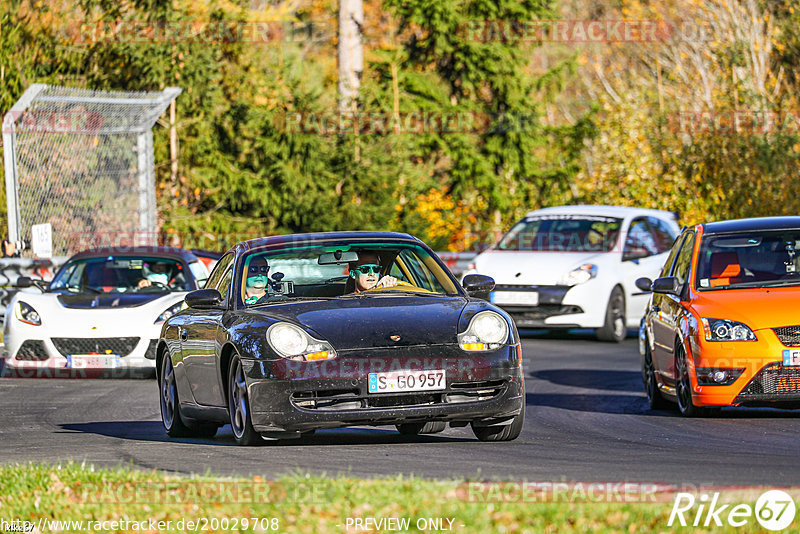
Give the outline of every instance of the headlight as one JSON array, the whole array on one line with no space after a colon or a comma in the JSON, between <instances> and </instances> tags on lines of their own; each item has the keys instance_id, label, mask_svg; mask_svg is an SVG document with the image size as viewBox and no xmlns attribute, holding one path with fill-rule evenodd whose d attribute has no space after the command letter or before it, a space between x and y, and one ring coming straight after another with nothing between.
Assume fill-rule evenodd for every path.
<instances>
[{"instance_id":1,"label":"headlight","mask_svg":"<svg viewBox=\"0 0 800 534\"><path fill-rule=\"evenodd\" d=\"M41 325L41 319L37 311L32 307L26 303L21 301L18 301L15 307L15 315L17 319L24 323L36 326Z\"/></svg>"},{"instance_id":2,"label":"headlight","mask_svg":"<svg viewBox=\"0 0 800 534\"><path fill-rule=\"evenodd\" d=\"M705 334L706 341L757 341L756 337L750 328L744 324L739 322L723 319L702 318Z\"/></svg>"},{"instance_id":3,"label":"headlight","mask_svg":"<svg viewBox=\"0 0 800 534\"><path fill-rule=\"evenodd\" d=\"M597 276L598 267L594 264L583 264L565 275L559 282L559 285L563 285L572 286L582 284Z\"/></svg>"},{"instance_id":4,"label":"headlight","mask_svg":"<svg viewBox=\"0 0 800 534\"><path fill-rule=\"evenodd\" d=\"M173 305L159 315L154 324L160 324L164 322L172 316L182 309L182 304L183 306L184 300Z\"/></svg>"},{"instance_id":5,"label":"headlight","mask_svg":"<svg viewBox=\"0 0 800 534\"><path fill-rule=\"evenodd\" d=\"M508 326L504 318L495 312L491 311L481 311L472 318L465 332L458 334L458 340L462 350L473 351L494 350L498 348L506 342L509 333Z\"/></svg>"},{"instance_id":6,"label":"headlight","mask_svg":"<svg viewBox=\"0 0 800 534\"><path fill-rule=\"evenodd\" d=\"M335 350L328 342L314 338L300 328L290 323L281 322L272 325L267 329L266 336L269 344L281 357L293 360L304 361L312 361L332 359L336 357Z\"/></svg>"}]
</instances>

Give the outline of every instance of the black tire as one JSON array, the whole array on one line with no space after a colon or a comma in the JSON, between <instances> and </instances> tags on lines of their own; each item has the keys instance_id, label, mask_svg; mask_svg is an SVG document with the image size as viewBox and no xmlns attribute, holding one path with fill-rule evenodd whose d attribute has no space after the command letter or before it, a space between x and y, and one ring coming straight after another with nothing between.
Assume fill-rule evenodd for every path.
<instances>
[{"instance_id":1,"label":"black tire","mask_svg":"<svg viewBox=\"0 0 800 534\"><path fill-rule=\"evenodd\" d=\"M678 409L681 414L686 417L709 417L718 415L720 412L720 408L712 407L699 407L694 405L691 396L691 384L685 351L678 341L676 341L675 356L675 365L677 377L676 384L676 393Z\"/></svg>"},{"instance_id":2,"label":"black tire","mask_svg":"<svg viewBox=\"0 0 800 534\"><path fill-rule=\"evenodd\" d=\"M626 315L624 292L620 286L615 286L611 293L607 307L605 318L604 326L596 330L596 335L599 340L604 341L621 343L626 337L627 333Z\"/></svg>"},{"instance_id":3,"label":"black tire","mask_svg":"<svg viewBox=\"0 0 800 534\"><path fill-rule=\"evenodd\" d=\"M523 406L521 412L513 418L510 424L505 425L483 426L476 426L473 422L471 425L474 435L481 441L487 442L510 441L516 439L520 434L524 424L525 414L525 407Z\"/></svg>"},{"instance_id":4,"label":"black tire","mask_svg":"<svg viewBox=\"0 0 800 534\"><path fill-rule=\"evenodd\" d=\"M180 404L175 380L174 369L169 355L164 355L161 364L161 371L158 375L158 380L160 396L160 405L163 425L169 437L198 437L211 438L217 433L218 425L211 423L189 422L185 421L180 411Z\"/></svg>"},{"instance_id":5,"label":"black tire","mask_svg":"<svg viewBox=\"0 0 800 534\"><path fill-rule=\"evenodd\" d=\"M446 426L445 422L434 421L430 422L406 423L396 425L397 430L402 434L409 436L425 434L432 434L439 433L445 430Z\"/></svg>"},{"instance_id":6,"label":"black tire","mask_svg":"<svg viewBox=\"0 0 800 534\"><path fill-rule=\"evenodd\" d=\"M228 376L228 404L231 427L236 441L239 445L250 446L263 444L265 440L254 430L251 419L249 401L247 394L247 389L242 366L239 357L235 356L231 359Z\"/></svg>"},{"instance_id":7,"label":"black tire","mask_svg":"<svg viewBox=\"0 0 800 534\"><path fill-rule=\"evenodd\" d=\"M651 353L649 346L646 342L645 354L642 360L642 377L648 402L650 409L655 410L665 409L669 407L669 403L661 394L659 390Z\"/></svg>"},{"instance_id":8,"label":"black tire","mask_svg":"<svg viewBox=\"0 0 800 534\"><path fill-rule=\"evenodd\" d=\"M524 382L521 389L522 407L520 413L513 418L510 424L505 425L483 426L476 426L474 422L470 424L474 434L481 441L488 442L511 441L517 438L520 434L524 425L526 405L526 392Z\"/></svg>"}]
</instances>

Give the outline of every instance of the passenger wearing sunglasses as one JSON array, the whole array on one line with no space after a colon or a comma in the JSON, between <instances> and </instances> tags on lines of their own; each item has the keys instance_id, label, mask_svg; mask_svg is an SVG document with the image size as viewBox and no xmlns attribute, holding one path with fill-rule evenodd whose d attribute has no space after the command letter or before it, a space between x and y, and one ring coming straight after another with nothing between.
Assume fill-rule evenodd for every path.
<instances>
[{"instance_id":1,"label":"passenger wearing sunglasses","mask_svg":"<svg viewBox=\"0 0 800 534\"><path fill-rule=\"evenodd\" d=\"M245 304L254 304L267 294L267 286L269 282L268 274L269 272L269 266L265 257L261 256L252 259L248 267L245 291Z\"/></svg>"},{"instance_id":2,"label":"passenger wearing sunglasses","mask_svg":"<svg viewBox=\"0 0 800 534\"><path fill-rule=\"evenodd\" d=\"M355 286L354 293L359 293L368 290L377 288L397 286L397 278L388 275L380 277L382 269L379 257L374 254L363 253L359 255L359 260L350 266L350 276L355 280Z\"/></svg>"}]
</instances>

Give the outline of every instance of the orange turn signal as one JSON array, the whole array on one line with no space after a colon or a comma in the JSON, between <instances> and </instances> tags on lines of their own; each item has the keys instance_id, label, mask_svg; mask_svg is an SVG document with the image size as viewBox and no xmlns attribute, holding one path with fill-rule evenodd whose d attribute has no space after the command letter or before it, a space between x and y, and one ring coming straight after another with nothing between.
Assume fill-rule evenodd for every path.
<instances>
[{"instance_id":1,"label":"orange turn signal","mask_svg":"<svg viewBox=\"0 0 800 534\"><path fill-rule=\"evenodd\" d=\"M485 344L483 343L465 343L461 345L461 349L468 351L481 351L485 350Z\"/></svg>"}]
</instances>

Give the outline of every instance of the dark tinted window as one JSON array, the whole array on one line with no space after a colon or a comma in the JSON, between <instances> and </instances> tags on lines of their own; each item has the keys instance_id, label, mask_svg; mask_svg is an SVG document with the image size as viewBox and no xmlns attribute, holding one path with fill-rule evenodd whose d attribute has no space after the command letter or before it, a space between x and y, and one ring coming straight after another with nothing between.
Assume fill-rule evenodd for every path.
<instances>
[{"instance_id":1,"label":"dark tinted window","mask_svg":"<svg viewBox=\"0 0 800 534\"><path fill-rule=\"evenodd\" d=\"M693 233L689 233L683 244L675 262L675 266L672 275L678 278L680 284L683 285L688 280L691 263L692 253L695 241L695 237Z\"/></svg>"},{"instance_id":2,"label":"dark tinted window","mask_svg":"<svg viewBox=\"0 0 800 534\"><path fill-rule=\"evenodd\" d=\"M665 264L660 274L660 278L661 277L669 276L672 270L672 266L676 255L679 249L682 242L686 237L687 233L683 235L678 237L675 241L665 262Z\"/></svg>"},{"instance_id":3,"label":"dark tinted window","mask_svg":"<svg viewBox=\"0 0 800 534\"><path fill-rule=\"evenodd\" d=\"M204 287L209 288L217 288L221 278L234 257L233 253L228 253L219 260Z\"/></svg>"},{"instance_id":4,"label":"dark tinted window","mask_svg":"<svg viewBox=\"0 0 800 534\"><path fill-rule=\"evenodd\" d=\"M618 241L622 219L597 216L569 215L538 215L528 217L515 225L498 243L497 248L501 250L534 251L595 252L610 252Z\"/></svg>"}]
</instances>

